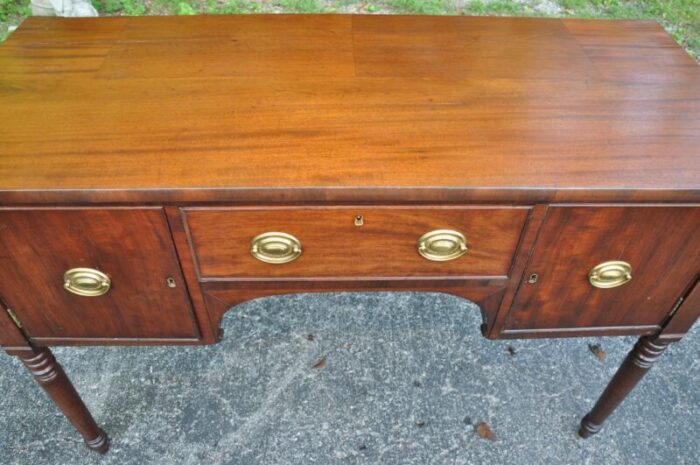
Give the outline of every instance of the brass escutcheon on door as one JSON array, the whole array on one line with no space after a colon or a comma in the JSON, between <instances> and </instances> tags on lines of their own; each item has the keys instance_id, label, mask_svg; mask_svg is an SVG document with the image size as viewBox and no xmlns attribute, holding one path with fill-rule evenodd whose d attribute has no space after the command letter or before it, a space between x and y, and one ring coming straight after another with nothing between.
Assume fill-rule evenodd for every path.
<instances>
[{"instance_id":1,"label":"brass escutcheon on door","mask_svg":"<svg viewBox=\"0 0 700 465\"><path fill-rule=\"evenodd\" d=\"M79 296L94 297L106 294L110 289L111 285L111 281L108 275L98 270L89 268L74 268L66 271L63 276L64 284L64 288L68 291Z\"/></svg>"},{"instance_id":2,"label":"brass escutcheon on door","mask_svg":"<svg viewBox=\"0 0 700 465\"><path fill-rule=\"evenodd\" d=\"M468 250L466 237L461 233L453 230L435 230L425 234L419 238L417 247L419 254L425 258L432 261L448 261L456 259L465 254Z\"/></svg>"},{"instance_id":3,"label":"brass escutcheon on door","mask_svg":"<svg viewBox=\"0 0 700 465\"><path fill-rule=\"evenodd\" d=\"M251 242L251 255L262 262L273 264L282 264L291 262L297 259L302 253L301 242L295 237L289 234L281 232L266 232L255 237Z\"/></svg>"},{"instance_id":4,"label":"brass escutcheon on door","mask_svg":"<svg viewBox=\"0 0 700 465\"><path fill-rule=\"evenodd\" d=\"M630 264L624 261L608 261L599 264L592 268L588 275L589 281L592 286L603 289L619 287L632 280L632 268Z\"/></svg>"}]
</instances>

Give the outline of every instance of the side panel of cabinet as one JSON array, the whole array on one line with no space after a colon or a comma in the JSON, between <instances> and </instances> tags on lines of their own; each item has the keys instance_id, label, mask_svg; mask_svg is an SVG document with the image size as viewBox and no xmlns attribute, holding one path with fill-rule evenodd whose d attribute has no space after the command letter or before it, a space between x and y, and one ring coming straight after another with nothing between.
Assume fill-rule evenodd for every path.
<instances>
[{"instance_id":1,"label":"side panel of cabinet","mask_svg":"<svg viewBox=\"0 0 700 465\"><path fill-rule=\"evenodd\" d=\"M88 339L189 339L198 337L198 330L194 322L189 299L165 216L161 208L64 208L58 209L0 209L0 296L21 320L24 330L31 340L66 341ZM105 295L91 297L73 294L64 288L64 272L73 268L91 268L105 273L111 279L111 287Z\"/></svg>"},{"instance_id":2,"label":"side panel of cabinet","mask_svg":"<svg viewBox=\"0 0 700 465\"><path fill-rule=\"evenodd\" d=\"M506 322L505 335L529 334L585 333L586 329L603 333L644 333L658 330L674 304L690 286L700 269L700 206L568 206L550 206L519 289ZM589 281L589 271L595 266L606 261L626 261L632 266L632 280L618 287L603 289L592 286ZM528 282L528 276L537 275L536 282Z\"/></svg>"}]
</instances>

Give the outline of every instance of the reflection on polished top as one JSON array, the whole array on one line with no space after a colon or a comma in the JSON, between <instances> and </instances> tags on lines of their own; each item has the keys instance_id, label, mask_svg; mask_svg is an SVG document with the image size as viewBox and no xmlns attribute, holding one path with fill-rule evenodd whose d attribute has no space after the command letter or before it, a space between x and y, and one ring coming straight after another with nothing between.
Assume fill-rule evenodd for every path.
<instances>
[{"instance_id":1,"label":"reflection on polished top","mask_svg":"<svg viewBox=\"0 0 700 465\"><path fill-rule=\"evenodd\" d=\"M142 189L154 200L196 200L208 193L222 199L289 200L355 200L361 187L363 199L409 200L413 197L462 200L576 200L582 191L597 190L598 199L673 200L684 190L683 199L700 199L700 67L654 22L452 17L415 17L254 15L165 18L159 17L80 19L29 18L0 49L0 201L77 201L90 190L93 200L122 201L130 195L121 189ZM277 195L272 188L296 188Z\"/></svg>"}]
</instances>

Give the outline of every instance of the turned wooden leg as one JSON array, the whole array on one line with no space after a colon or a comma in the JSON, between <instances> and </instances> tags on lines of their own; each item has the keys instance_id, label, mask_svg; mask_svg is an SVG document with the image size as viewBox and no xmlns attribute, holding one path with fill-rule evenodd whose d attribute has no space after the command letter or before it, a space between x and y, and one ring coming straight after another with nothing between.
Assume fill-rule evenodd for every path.
<instances>
[{"instance_id":1,"label":"turned wooden leg","mask_svg":"<svg viewBox=\"0 0 700 465\"><path fill-rule=\"evenodd\" d=\"M605 420L614 411L646 373L665 350L670 342L660 340L655 336L644 336L639 339L614 376L591 411L582 419L579 431L580 437L587 438L600 431Z\"/></svg>"},{"instance_id":2,"label":"turned wooden leg","mask_svg":"<svg viewBox=\"0 0 700 465\"><path fill-rule=\"evenodd\" d=\"M109 444L108 438L104 431L100 429L62 368L48 348L33 348L25 350L9 350L9 354L17 356L31 373L39 384L68 419L83 437L88 448L101 454L105 454L108 450Z\"/></svg>"}]
</instances>

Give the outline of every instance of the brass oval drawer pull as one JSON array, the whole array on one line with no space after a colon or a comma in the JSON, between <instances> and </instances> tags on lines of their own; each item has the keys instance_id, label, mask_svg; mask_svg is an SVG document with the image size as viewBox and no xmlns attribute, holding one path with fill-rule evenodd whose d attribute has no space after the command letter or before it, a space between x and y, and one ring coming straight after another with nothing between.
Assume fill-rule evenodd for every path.
<instances>
[{"instance_id":1,"label":"brass oval drawer pull","mask_svg":"<svg viewBox=\"0 0 700 465\"><path fill-rule=\"evenodd\" d=\"M280 232L266 232L255 237L251 243L251 255L257 259L266 263L277 264L282 264L291 262L297 259L302 253L301 242L295 237L289 234Z\"/></svg>"},{"instance_id":2,"label":"brass oval drawer pull","mask_svg":"<svg viewBox=\"0 0 700 465\"><path fill-rule=\"evenodd\" d=\"M622 261L609 261L599 264L591 269L588 275L591 285L597 288L612 288L621 286L632 280L632 268L629 263Z\"/></svg>"},{"instance_id":3,"label":"brass oval drawer pull","mask_svg":"<svg viewBox=\"0 0 700 465\"><path fill-rule=\"evenodd\" d=\"M98 270L89 268L73 268L65 272L63 277L64 281L64 288L71 293L82 296L93 297L104 295L110 290L111 285L111 281L108 275Z\"/></svg>"},{"instance_id":4,"label":"brass oval drawer pull","mask_svg":"<svg viewBox=\"0 0 700 465\"><path fill-rule=\"evenodd\" d=\"M418 251L420 255L429 260L434 261L447 261L457 259L466 253L468 249L466 237L459 232L452 230L435 230L422 235L418 242Z\"/></svg>"}]
</instances>

